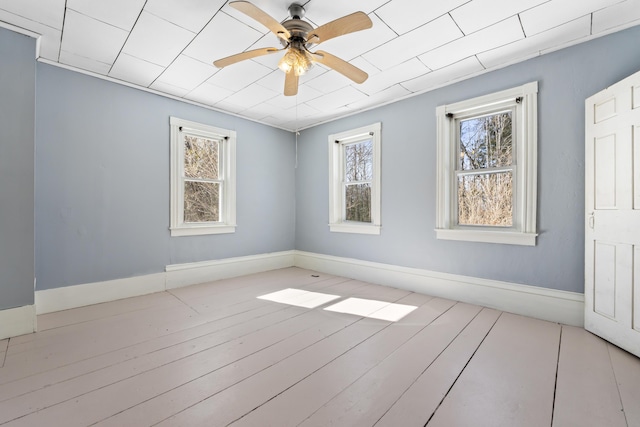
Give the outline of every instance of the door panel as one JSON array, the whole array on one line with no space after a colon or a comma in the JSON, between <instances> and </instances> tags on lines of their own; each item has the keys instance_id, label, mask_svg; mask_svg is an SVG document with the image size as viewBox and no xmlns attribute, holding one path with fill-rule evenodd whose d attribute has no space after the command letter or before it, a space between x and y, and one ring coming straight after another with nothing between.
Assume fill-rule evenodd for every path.
<instances>
[{"instance_id":1,"label":"door panel","mask_svg":"<svg viewBox=\"0 0 640 427\"><path fill-rule=\"evenodd\" d=\"M595 263L594 286L594 305L593 310L597 313L615 320L616 279L616 246L611 244L595 242Z\"/></svg>"},{"instance_id":2,"label":"door panel","mask_svg":"<svg viewBox=\"0 0 640 427\"><path fill-rule=\"evenodd\" d=\"M595 166L595 184L596 188L595 201L595 209L614 209L616 206L616 141L615 134L611 134L595 139L595 156L594 160Z\"/></svg>"},{"instance_id":3,"label":"door panel","mask_svg":"<svg viewBox=\"0 0 640 427\"><path fill-rule=\"evenodd\" d=\"M587 99L585 103L585 186L585 328L590 331L635 354L640 356L640 72Z\"/></svg>"}]
</instances>

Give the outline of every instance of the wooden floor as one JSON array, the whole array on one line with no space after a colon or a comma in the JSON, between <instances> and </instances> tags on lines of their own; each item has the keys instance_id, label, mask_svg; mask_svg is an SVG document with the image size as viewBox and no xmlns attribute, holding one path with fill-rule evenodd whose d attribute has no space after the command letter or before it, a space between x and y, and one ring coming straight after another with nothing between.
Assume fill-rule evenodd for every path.
<instances>
[{"instance_id":1,"label":"wooden floor","mask_svg":"<svg viewBox=\"0 0 640 427\"><path fill-rule=\"evenodd\" d=\"M424 426L640 426L640 360L579 328L565 326L475 306L295 268L289 268L40 316L37 323L41 332L0 341L0 424L11 426L195 426L200 425L271 426ZM322 310L329 304L311 309L262 300L255 297L288 288L411 305L419 307L397 323Z\"/></svg>"}]
</instances>

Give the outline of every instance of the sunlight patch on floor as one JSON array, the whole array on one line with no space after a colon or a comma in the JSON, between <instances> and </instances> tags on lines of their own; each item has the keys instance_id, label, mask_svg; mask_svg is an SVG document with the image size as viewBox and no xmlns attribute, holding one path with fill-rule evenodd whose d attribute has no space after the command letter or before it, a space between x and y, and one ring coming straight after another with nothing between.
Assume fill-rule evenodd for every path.
<instances>
[{"instance_id":1,"label":"sunlight patch on floor","mask_svg":"<svg viewBox=\"0 0 640 427\"><path fill-rule=\"evenodd\" d=\"M390 321L398 321L417 308L416 306L406 305L374 300L355 298L349 298L345 300L325 308L324 310L349 314Z\"/></svg>"},{"instance_id":2,"label":"sunlight patch on floor","mask_svg":"<svg viewBox=\"0 0 640 427\"><path fill-rule=\"evenodd\" d=\"M289 288L283 290L260 296L256 298L270 301L292 305L307 308L316 308L326 303L340 298L340 296L328 294L313 292L302 290Z\"/></svg>"}]
</instances>

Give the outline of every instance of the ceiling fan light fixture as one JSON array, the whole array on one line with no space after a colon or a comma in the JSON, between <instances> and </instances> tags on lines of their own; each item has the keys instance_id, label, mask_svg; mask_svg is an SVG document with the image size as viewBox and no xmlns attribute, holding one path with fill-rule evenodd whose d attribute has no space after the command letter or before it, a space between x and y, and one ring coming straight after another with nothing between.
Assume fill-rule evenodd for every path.
<instances>
[{"instance_id":1,"label":"ceiling fan light fixture","mask_svg":"<svg viewBox=\"0 0 640 427\"><path fill-rule=\"evenodd\" d=\"M311 56L306 50L300 49L295 47L291 47L279 62L278 66L283 72L288 73L292 70L296 76L300 76L306 73L311 68L313 64Z\"/></svg>"}]
</instances>

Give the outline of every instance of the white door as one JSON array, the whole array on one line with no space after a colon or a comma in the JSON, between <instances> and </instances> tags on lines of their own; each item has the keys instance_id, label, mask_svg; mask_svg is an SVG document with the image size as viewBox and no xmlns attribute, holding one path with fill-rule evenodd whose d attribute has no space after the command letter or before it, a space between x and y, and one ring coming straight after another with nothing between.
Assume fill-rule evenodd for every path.
<instances>
[{"instance_id":1,"label":"white door","mask_svg":"<svg viewBox=\"0 0 640 427\"><path fill-rule=\"evenodd\" d=\"M586 155L585 208L586 212L585 243L585 329L640 357L640 71L586 100Z\"/></svg>"}]
</instances>

